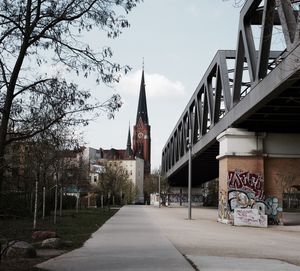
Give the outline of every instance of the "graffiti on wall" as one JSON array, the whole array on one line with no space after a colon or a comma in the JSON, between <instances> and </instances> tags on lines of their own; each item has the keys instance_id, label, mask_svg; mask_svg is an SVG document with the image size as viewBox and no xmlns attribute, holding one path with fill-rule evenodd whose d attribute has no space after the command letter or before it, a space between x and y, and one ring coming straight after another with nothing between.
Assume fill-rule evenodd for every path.
<instances>
[{"instance_id":1,"label":"graffiti on wall","mask_svg":"<svg viewBox=\"0 0 300 271\"><path fill-rule=\"evenodd\" d=\"M279 202L278 198L274 197L270 197L265 200L266 207L267 205L266 211L266 215L268 215L269 224L280 224L279 214L282 213L283 209L279 204Z\"/></svg>"},{"instance_id":2,"label":"graffiti on wall","mask_svg":"<svg viewBox=\"0 0 300 271\"><path fill-rule=\"evenodd\" d=\"M174 194L168 194L167 196L169 204L170 203L187 203L188 201L188 196L187 194L183 194L177 193L179 194L172 193ZM203 202L203 196L201 195L191 195L191 199L192 203L198 203Z\"/></svg>"},{"instance_id":3,"label":"graffiti on wall","mask_svg":"<svg viewBox=\"0 0 300 271\"><path fill-rule=\"evenodd\" d=\"M279 213L282 212L282 208L279 204L278 198L274 197L270 197L265 200L264 189L264 179L262 175L257 173L245 172L241 170L237 170L233 171L229 171L228 174L227 184L228 186L228 192L223 190L219 192L219 207L218 211L220 220L231 220L235 209L257 209L260 215L266 214L268 217L269 224L276 224L280 223L279 218L280 217Z\"/></svg>"},{"instance_id":4,"label":"graffiti on wall","mask_svg":"<svg viewBox=\"0 0 300 271\"><path fill-rule=\"evenodd\" d=\"M244 190L245 191L254 193L255 198L263 199L264 195L264 180L262 175L256 173L244 172L240 170L237 170L233 171L229 171L228 174L228 178L227 180L228 184L228 188Z\"/></svg>"},{"instance_id":5,"label":"graffiti on wall","mask_svg":"<svg viewBox=\"0 0 300 271\"><path fill-rule=\"evenodd\" d=\"M263 227L267 227L267 216L265 215L260 215L256 209L241 209L237 208L234 213L234 225L243 226L248 226Z\"/></svg>"},{"instance_id":6,"label":"graffiti on wall","mask_svg":"<svg viewBox=\"0 0 300 271\"><path fill-rule=\"evenodd\" d=\"M230 220L231 218L231 213L228 207L228 195L227 191L223 190L222 189L219 193L219 197L218 212L219 219L222 221L226 220Z\"/></svg>"},{"instance_id":7,"label":"graffiti on wall","mask_svg":"<svg viewBox=\"0 0 300 271\"><path fill-rule=\"evenodd\" d=\"M278 198L274 197L270 197L264 200L257 199L252 192L248 193L242 190L236 190L232 189L228 191L228 207L231 213L235 211L234 210L238 208L245 209L257 209L259 214L264 214L268 215L269 224L279 224L280 222L278 216L279 212L282 212L282 207L279 206L279 202Z\"/></svg>"}]
</instances>

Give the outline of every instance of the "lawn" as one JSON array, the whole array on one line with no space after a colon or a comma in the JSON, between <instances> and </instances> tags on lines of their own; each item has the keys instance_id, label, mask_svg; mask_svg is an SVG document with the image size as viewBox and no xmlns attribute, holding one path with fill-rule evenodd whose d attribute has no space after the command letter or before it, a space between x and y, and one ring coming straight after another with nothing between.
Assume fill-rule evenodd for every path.
<instances>
[{"instance_id":1,"label":"lawn","mask_svg":"<svg viewBox=\"0 0 300 271\"><path fill-rule=\"evenodd\" d=\"M117 212L117 209L107 210L109 209L83 209L77 213L73 210L64 211L61 217L57 216L57 223L53 225L53 216L46 217L44 221L40 218L37 224L37 230L47 230L56 231L57 235L64 240L67 240L73 243L63 249L70 250L80 247L91 235L94 232L100 227L112 216ZM32 227L33 223L32 219L16 218L12 219L2 218L0 221L0 241L2 244L8 240L21 240L34 243L31 237L33 231ZM0 270L10 270L36 270L31 267L37 263L46 260L42 257L38 257L34 259L21 259L9 260L3 259L0 265Z\"/></svg>"}]
</instances>

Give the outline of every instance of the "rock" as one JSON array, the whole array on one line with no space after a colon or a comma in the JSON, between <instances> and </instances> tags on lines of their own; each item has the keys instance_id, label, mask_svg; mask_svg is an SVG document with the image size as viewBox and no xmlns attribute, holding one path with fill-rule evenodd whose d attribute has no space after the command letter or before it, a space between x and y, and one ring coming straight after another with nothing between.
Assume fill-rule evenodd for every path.
<instances>
[{"instance_id":1,"label":"rock","mask_svg":"<svg viewBox=\"0 0 300 271\"><path fill-rule=\"evenodd\" d=\"M7 257L12 258L32 258L36 257L36 251L34 247L30 244L26 242L22 241L11 241L9 244L9 246L4 255Z\"/></svg>"},{"instance_id":2,"label":"rock","mask_svg":"<svg viewBox=\"0 0 300 271\"><path fill-rule=\"evenodd\" d=\"M37 240L35 239L40 240L44 240L49 238L53 238L57 237L56 232L52 231L34 231L32 235L32 239Z\"/></svg>"},{"instance_id":3,"label":"rock","mask_svg":"<svg viewBox=\"0 0 300 271\"><path fill-rule=\"evenodd\" d=\"M45 239L42 243L42 248L48 248L57 249L62 247L63 243L61 239L59 238L48 238L50 239Z\"/></svg>"}]
</instances>

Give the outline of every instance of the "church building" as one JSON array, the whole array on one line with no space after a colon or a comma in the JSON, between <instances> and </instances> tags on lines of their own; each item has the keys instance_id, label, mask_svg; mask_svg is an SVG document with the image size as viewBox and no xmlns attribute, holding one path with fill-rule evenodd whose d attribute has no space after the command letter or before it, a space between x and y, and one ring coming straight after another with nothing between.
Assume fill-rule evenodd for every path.
<instances>
[{"instance_id":1,"label":"church building","mask_svg":"<svg viewBox=\"0 0 300 271\"><path fill-rule=\"evenodd\" d=\"M133 152L134 156L141 158L144 160L145 175L150 174L151 168L151 144L150 127L148 118L147 103L146 98L145 83L144 74L144 70L142 70L142 75L140 89L138 105L137 111L136 122L133 129Z\"/></svg>"},{"instance_id":2,"label":"church building","mask_svg":"<svg viewBox=\"0 0 300 271\"><path fill-rule=\"evenodd\" d=\"M132 145L131 142L131 138L130 127L129 127L127 139L127 144L126 149L104 149L100 148L100 154L101 158L109 161L113 161L117 160L120 162L122 161L123 166L127 169L129 164L131 166L132 162L137 165L135 170L136 174L129 174L130 175L136 175L136 177L133 176L133 182L137 185L139 193L137 202L141 202L143 198L142 194L144 182L144 177L150 174L151 170L151 142L150 127L149 123L147 106L146 95L144 70L143 68L142 72L138 103L136 119L136 122L133 129ZM134 171L128 170L130 173ZM143 167L140 170L139 167ZM138 172L143 171L140 173Z\"/></svg>"}]
</instances>

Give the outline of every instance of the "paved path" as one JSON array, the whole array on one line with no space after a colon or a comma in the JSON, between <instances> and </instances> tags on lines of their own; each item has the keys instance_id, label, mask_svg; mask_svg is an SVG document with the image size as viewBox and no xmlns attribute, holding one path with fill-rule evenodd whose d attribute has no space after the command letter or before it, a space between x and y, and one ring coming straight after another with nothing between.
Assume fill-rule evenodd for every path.
<instances>
[{"instance_id":1,"label":"paved path","mask_svg":"<svg viewBox=\"0 0 300 271\"><path fill-rule=\"evenodd\" d=\"M193 220L185 220L188 214L186 208L149 208L145 210L162 232L172 243L176 248L197 266L200 271L257 271L261 270L268 271L300 271L300 224L297 226L269 226L268 228L236 227L215 222L218 214L216 209L198 208L192 210L192 216ZM293 214L293 220L300 222L300 214Z\"/></svg>"},{"instance_id":2,"label":"paved path","mask_svg":"<svg viewBox=\"0 0 300 271\"><path fill-rule=\"evenodd\" d=\"M189 271L195 270L191 266L166 237L163 236L160 231L154 224L145 210L144 206L125 206L97 231L93 234L92 238L87 241L82 248L77 249L58 257L38 265L39 268L58 271L91 271L114 270L139 270L143 271L158 270Z\"/></svg>"},{"instance_id":3,"label":"paved path","mask_svg":"<svg viewBox=\"0 0 300 271\"><path fill-rule=\"evenodd\" d=\"M81 270L85 271L118 270L173 270L227 271L256 271L260 270L269 271L300 271L300 226L272 226L266 229L245 227L234 227L216 222L216 210L210 209L194 209L192 214L193 220L187 220L187 210L183 208L161 208L145 206L125 206L88 240L83 247L38 265L38 267L57 271ZM190 264L182 255L192 262L196 269L192 268Z\"/></svg>"}]
</instances>

